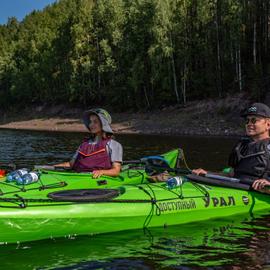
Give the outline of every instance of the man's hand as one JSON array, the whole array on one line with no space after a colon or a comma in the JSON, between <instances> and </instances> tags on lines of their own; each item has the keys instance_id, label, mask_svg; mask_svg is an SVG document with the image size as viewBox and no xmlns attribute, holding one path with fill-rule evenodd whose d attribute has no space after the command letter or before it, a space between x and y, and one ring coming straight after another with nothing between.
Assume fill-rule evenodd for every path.
<instances>
[{"instance_id":1,"label":"man's hand","mask_svg":"<svg viewBox=\"0 0 270 270\"><path fill-rule=\"evenodd\" d=\"M270 190L266 189L265 188L265 187L270 186L270 181L269 181L265 179L257 179L257 181L256 179L252 185L252 188L255 190L266 193L270 193Z\"/></svg>"},{"instance_id":2,"label":"man's hand","mask_svg":"<svg viewBox=\"0 0 270 270\"><path fill-rule=\"evenodd\" d=\"M205 169L199 168L197 169L192 170L192 174L199 175L206 175L207 173L207 171L203 170Z\"/></svg>"}]
</instances>

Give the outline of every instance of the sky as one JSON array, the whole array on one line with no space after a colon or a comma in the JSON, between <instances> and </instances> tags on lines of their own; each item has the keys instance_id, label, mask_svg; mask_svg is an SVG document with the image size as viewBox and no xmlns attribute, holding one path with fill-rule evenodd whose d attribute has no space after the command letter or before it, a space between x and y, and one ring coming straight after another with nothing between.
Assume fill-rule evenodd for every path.
<instances>
[{"instance_id":1,"label":"sky","mask_svg":"<svg viewBox=\"0 0 270 270\"><path fill-rule=\"evenodd\" d=\"M15 17L20 21L28 14L32 12L34 10L41 10L48 5L54 2L56 2L56 0L0 0L0 24L6 24L9 17Z\"/></svg>"}]
</instances>

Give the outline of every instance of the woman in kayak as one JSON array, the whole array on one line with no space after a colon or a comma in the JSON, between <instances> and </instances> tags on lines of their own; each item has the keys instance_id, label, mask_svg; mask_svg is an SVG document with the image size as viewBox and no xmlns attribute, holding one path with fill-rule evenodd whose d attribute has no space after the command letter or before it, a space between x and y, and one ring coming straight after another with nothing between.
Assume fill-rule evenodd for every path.
<instances>
[{"instance_id":1,"label":"woman in kayak","mask_svg":"<svg viewBox=\"0 0 270 270\"><path fill-rule=\"evenodd\" d=\"M108 112L103 109L98 108L86 111L83 115L83 121L86 127L90 133L90 137L84 140L79 147L70 162L67 162L55 165L55 167L70 167L74 170L78 172L93 172L93 177L97 178L103 175L112 176L118 176L121 170L121 165L122 161L123 151L121 144L116 141L112 138L113 132L111 126L111 117Z\"/></svg>"},{"instance_id":2,"label":"woman in kayak","mask_svg":"<svg viewBox=\"0 0 270 270\"><path fill-rule=\"evenodd\" d=\"M269 134L270 126L270 109L267 105L260 103L253 103L242 115L245 119L245 123L246 137L242 138L233 149L233 150L229 158L229 165L232 169L228 175L231 177L239 178L243 183L250 183L255 190L270 193L266 187L270 185L270 138ZM208 174L206 170L200 168L192 171L193 174L200 175Z\"/></svg>"}]
</instances>

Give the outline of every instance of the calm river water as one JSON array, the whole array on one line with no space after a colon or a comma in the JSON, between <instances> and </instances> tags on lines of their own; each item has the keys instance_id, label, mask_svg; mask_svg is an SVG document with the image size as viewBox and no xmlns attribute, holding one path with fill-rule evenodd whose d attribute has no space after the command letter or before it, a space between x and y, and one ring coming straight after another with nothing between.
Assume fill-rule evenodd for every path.
<instances>
[{"instance_id":1,"label":"calm river water","mask_svg":"<svg viewBox=\"0 0 270 270\"><path fill-rule=\"evenodd\" d=\"M146 231L139 230L92 236L57 239L14 245L0 246L1 269L184 269L270 269L270 234L269 230L270 216L263 215L253 218L246 216L230 217L226 219L203 222L165 228L157 228ZM124 147L124 160L135 159L143 156L162 153L177 147L184 149L188 164L190 168L202 167L212 170L219 170L224 167L231 148L237 139L233 138L207 137L148 136L136 135L121 135L116 138ZM57 163L68 160L72 155L85 135L80 133L59 133L1 130L0 135L0 164L14 163L19 167Z\"/></svg>"}]
</instances>

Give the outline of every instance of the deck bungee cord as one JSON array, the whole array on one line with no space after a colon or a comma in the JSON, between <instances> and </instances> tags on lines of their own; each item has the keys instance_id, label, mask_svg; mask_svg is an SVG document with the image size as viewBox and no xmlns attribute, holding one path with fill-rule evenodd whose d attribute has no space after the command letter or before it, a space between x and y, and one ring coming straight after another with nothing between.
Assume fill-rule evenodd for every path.
<instances>
[{"instance_id":1,"label":"deck bungee cord","mask_svg":"<svg viewBox=\"0 0 270 270\"><path fill-rule=\"evenodd\" d=\"M192 185L201 192L204 194L201 196L194 196L184 197L183 194L182 185L181 185L176 188L180 191L179 193L174 190L169 190L164 186L155 186L157 185L151 183L145 184L143 185L145 186L138 186L138 188L148 195L150 199L151 204L151 208L149 213L147 216L143 225L143 228L147 228L150 223L152 218L154 214L154 211L156 216L160 216L162 211L161 210L157 203L160 202L164 202L172 200L172 198L164 199L157 200L155 192L153 188L151 187L157 187L164 190L168 191L173 194L177 196L178 197L173 199L177 200L178 198L179 200L199 198L209 197L209 194L205 187L199 184L191 182ZM149 188L150 192L145 188L145 187Z\"/></svg>"},{"instance_id":2,"label":"deck bungee cord","mask_svg":"<svg viewBox=\"0 0 270 270\"><path fill-rule=\"evenodd\" d=\"M137 188L141 190L149 196L149 200L141 199L120 199L112 200L121 194L121 189L107 189L103 190L99 189L70 190L56 191L52 193L48 193L47 196L49 198L38 198L40 199L23 197L21 194L19 196L18 192L26 193L27 192L36 190L41 191L48 189L52 189L61 188L67 186L67 183L60 181L56 183L50 184L45 185L42 181L39 181L40 185L39 187L25 189L25 186L16 191L12 191L4 193L2 191L2 195L7 195L14 194L14 197L0 197L0 202L6 203L10 203L15 204L15 206L5 205L0 205L0 207L9 207L22 208L40 206L47 206L48 204L52 205L54 204L59 205L59 202L64 203L99 203L103 202L110 203L151 203L153 207L157 207L156 215L158 215L158 207L157 202L165 202L170 200L173 198L161 199L157 200L155 192L153 188L157 188L165 190L168 190L165 185L161 186L157 186L154 184L150 183L143 186L138 185ZM196 183L191 184L203 194L200 196L184 196L183 193L182 186L177 187L179 192L175 190L169 190L170 194L176 195L176 199L190 199L201 198L209 196L208 192L205 187ZM113 191L116 193L111 197L107 197L109 191ZM17 188L19 187L14 185L10 184L8 185ZM35 203L30 205L29 203ZM151 212L149 215L151 216Z\"/></svg>"},{"instance_id":3,"label":"deck bungee cord","mask_svg":"<svg viewBox=\"0 0 270 270\"><path fill-rule=\"evenodd\" d=\"M16 184L13 184L4 182L0 182L0 186L2 185L10 187L17 189L18 190L13 191L3 192L3 191L0 187L0 197L1 196L9 194L14 194L19 192L23 192L23 193L34 190L42 191L43 190L50 189L59 188L67 186L67 183L63 181L60 181L55 183L47 184L43 184L41 180L40 179L37 183L37 184L40 183L40 186L36 187L29 187L26 185L22 185L20 186Z\"/></svg>"}]
</instances>

